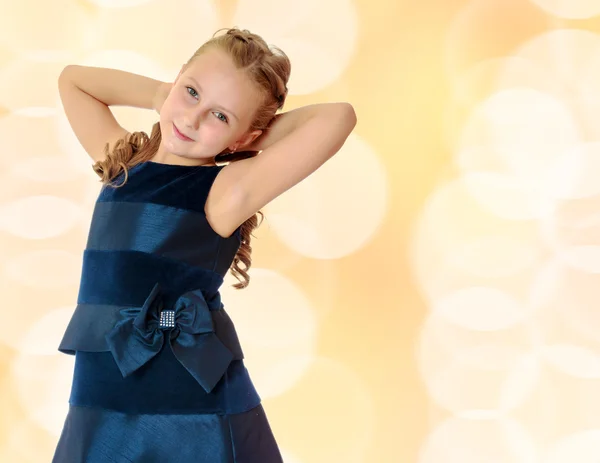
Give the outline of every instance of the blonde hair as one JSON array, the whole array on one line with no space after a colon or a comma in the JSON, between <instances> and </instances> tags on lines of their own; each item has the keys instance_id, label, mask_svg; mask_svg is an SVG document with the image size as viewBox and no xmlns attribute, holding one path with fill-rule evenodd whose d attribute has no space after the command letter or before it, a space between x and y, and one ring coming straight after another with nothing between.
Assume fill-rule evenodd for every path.
<instances>
[{"instance_id":1,"label":"blonde hair","mask_svg":"<svg viewBox=\"0 0 600 463\"><path fill-rule=\"evenodd\" d=\"M263 103L257 110L250 127L248 131L268 129L277 111L283 107L287 96L287 84L291 71L291 64L285 53L276 47L269 46L261 37L246 30L231 28L226 30L225 34L217 35L221 30L217 31L210 40L203 44L186 63L185 68L199 55L209 49L215 47L227 53L237 68L244 71L262 93ZM128 176L128 169L142 162L150 160L158 150L161 140L160 126L158 122L153 125L150 137L143 131L131 133L117 142L110 153L108 143L105 148L105 158L95 163L93 168L103 183L118 188L126 183ZM264 214L260 210L241 225L241 243L230 269L239 282L232 286L237 289L248 287L250 278L248 271L251 265L251 241L252 231L258 227L264 218ZM217 154L214 159L216 164L233 162L250 157L255 156L258 152L242 151L243 152ZM116 185L111 183L121 172L125 172L123 183ZM258 215L262 217L258 223Z\"/></svg>"}]
</instances>

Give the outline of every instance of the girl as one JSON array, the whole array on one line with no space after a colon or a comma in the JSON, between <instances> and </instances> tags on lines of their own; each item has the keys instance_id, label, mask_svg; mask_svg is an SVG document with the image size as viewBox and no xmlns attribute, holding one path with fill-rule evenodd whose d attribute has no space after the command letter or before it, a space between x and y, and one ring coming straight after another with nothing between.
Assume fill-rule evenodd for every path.
<instances>
[{"instance_id":1,"label":"girl","mask_svg":"<svg viewBox=\"0 0 600 463\"><path fill-rule=\"evenodd\" d=\"M286 55L247 30L230 29L206 42L184 66L172 85L123 71L70 65L59 76L59 90L66 115L78 139L95 162L93 168L104 184L95 206L85 253L77 306L58 350L76 356L69 411L53 459L55 463L135 462L140 463L274 463L283 461L258 396L243 362L243 352L218 291L229 268L239 281L234 287L241 289L249 284L250 236L262 207L315 171L339 150L357 122L353 108L347 103L313 105L276 115L285 102L291 65ZM157 110L161 116L149 137L142 132L128 133L117 122L108 108L112 105L126 105Z\"/></svg>"}]
</instances>

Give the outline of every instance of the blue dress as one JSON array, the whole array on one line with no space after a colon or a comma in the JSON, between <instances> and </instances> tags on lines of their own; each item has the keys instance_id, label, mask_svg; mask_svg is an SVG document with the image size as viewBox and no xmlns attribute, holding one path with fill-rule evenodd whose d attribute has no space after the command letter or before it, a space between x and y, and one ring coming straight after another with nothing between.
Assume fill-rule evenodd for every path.
<instances>
[{"instance_id":1,"label":"blue dress","mask_svg":"<svg viewBox=\"0 0 600 463\"><path fill-rule=\"evenodd\" d=\"M222 166L193 166L169 165L148 161L129 168L127 183L118 188L103 186L96 203L83 260L81 281L76 308L58 350L76 357L68 412L52 463L279 463L283 461L257 393L244 365L243 354L234 326L221 301L219 289L240 245L240 228L227 238L220 237L208 224L203 208L209 191ZM112 182L121 184L123 173Z\"/></svg>"}]
</instances>

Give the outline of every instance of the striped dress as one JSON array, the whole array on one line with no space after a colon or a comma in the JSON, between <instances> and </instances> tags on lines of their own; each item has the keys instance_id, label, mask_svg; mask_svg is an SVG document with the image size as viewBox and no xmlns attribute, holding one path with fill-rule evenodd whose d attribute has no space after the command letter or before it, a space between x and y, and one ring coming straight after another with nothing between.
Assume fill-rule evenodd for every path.
<instances>
[{"instance_id":1,"label":"striped dress","mask_svg":"<svg viewBox=\"0 0 600 463\"><path fill-rule=\"evenodd\" d=\"M103 186L96 203L84 256L77 305L58 350L76 357L68 412L52 463L277 463L283 461L257 392L244 365L243 354L234 326L222 303L219 289L240 245L240 228L228 238L220 237L207 223L204 208L209 191L222 166L192 166L170 165L147 161L130 168L127 182L120 188ZM113 183L120 184L124 178L122 173Z\"/></svg>"}]
</instances>

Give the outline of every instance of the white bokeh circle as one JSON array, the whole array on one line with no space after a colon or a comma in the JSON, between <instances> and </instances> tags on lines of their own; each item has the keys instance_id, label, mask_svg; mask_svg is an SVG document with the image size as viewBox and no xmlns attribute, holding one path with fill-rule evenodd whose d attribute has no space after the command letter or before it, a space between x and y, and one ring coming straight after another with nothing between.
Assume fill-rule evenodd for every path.
<instances>
[{"instance_id":1,"label":"white bokeh circle","mask_svg":"<svg viewBox=\"0 0 600 463\"><path fill-rule=\"evenodd\" d=\"M91 45L94 30L93 18L84 2L78 2L71 0L54 0L50 2L41 2L37 0L22 0L17 2L7 1L2 1L2 14L0 14L0 44L19 55L48 51L53 52L57 50L79 50Z\"/></svg>"},{"instance_id":2,"label":"white bokeh circle","mask_svg":"<svg viewBox=\"0 0 600 463\"><path fill-rule=\"evenodd\" d=\"M514 175L524 185L536 191L546 187L547 178L544 174L566 151L581 143L583 136L570 108L559 99L550 94L528 88L512 88L502 90L490 96L475 108L464 129L461 142L461 149L482 145L492 149L504 164L505 172Z\"/></svg>"},{"instance_id":3,"label":"white bokeh circle","mask_svg":"<svg viewBox=\"0 0 600 463\"><path fill-rule=\"evenodd\" d=\"M561 28L550 30L527 41L514 52L516 60L508 61L497 77L498 88L519 83L523 86L551 95L567 107L576 119L579 132L589 141L597 140L600 136L600 129L597 123L600 112L600 101L598 97L600 93L600 35L588 30L572 28ZM530 63L527 73L524 76L522 61Z\"/></svg>"},{"instance_id":4,"label":"white bokeh circle","mask_svg":"<svg viewBox=\"0 0 600 463\"><path fill-rule=\"evenodd\" d=\"M600 355L591 349L576 345L560 343L545 346L542 350L544 360L558 370L568 375L580 378L600 378Z\"/></svg>"},{"instance_id":5,"label":"white bokeh circle","mask_svg":"<svg viewBox=\"0 0 600 463\"><path fill-rule=\"evenodd\" d=\"M265 211L273 230L286 245L301 255L319 259L336 259L349 255L365 246L381 226L387 211L389 190L389 181L384 165L372 148L359 136L351 134L339 153L325 163L322 167L300 183L267 205Z\"/></svg>"},{"instance_id":6,"label":"white bokeh circle","mask_svg":"<svg viewBox=\"0 0 600 463\"><path fill-rule=\"evenodd\" d=\"M231 285L237 281L229 272L226 277L221 292L225 309L232 319L240 338L245 355L245 362L261 395L266 398L279 395L294 385L311 365L316 349L317 321L314 308L302 290L286 277L274 271L254 267L250 270L251 284L242 291L234 290Z\"/></svg>"},{"instance_id":7,"label":"white bokeh circle","mask_svg":"<svg viewBox=\"0 0 600 463\"><path fill-rule=\"evenodd\" d=\"M440 299L432 309L454 324L471 330L484 331L493 331L507 328L522 321L529 314L523 305L508 294L495 288L472 286L457 290Z\"/></svg>"},{"instance_id":8,"label":"white bokeh circle","mask_svg":"<svg viewBox=\"0 0 600 463\"><path fill-rule=\"evenodd\" d=\"M599 461L600 457L600 429L587 429L559 438L546 448L541 463L595 463Z\"/></svg>"},{"instance_id":9,"label":"white bokeh circle","mask_svg":"<svg viewBox=\"0 0 600 463\"><path fill-rule=\"evenodd\" d=\"M36 240L52 238L65 233L75 226L81 218L81 211L78 205L68 199L47 195L40 195L17 199L2 205L0 212L0 228L12 234L23 238Z\"/></svg>"},{"instance_id":10,"label":"white bokeh circle","mask_svg":"<svg viewBox=\"0 0 600 463\"><path fill-rule=\"evenodd\" d=\"M56 354L52 356L43 356L20 353L15 359L12 370L12 379L16 384L17 396L29 418L54 436L60 436L68 409L68 402L74 366L74 357L63 354Z\"/></svg>"},{"instance_id":11,"label":"white bokeh circle","mask_svg":"<svg viewBox=\"0 0 600 463\"><path fill-rule=\"evenodd\" d=\"M545 265L540 268L537 276L531 286L530 303L535 310L549 312L559 317L559 321L577 332L581 340L587 340L600 343L600 312L592 301L597 301L600 297L600 273L590 273L579 268L570 266L559 256L555 256L547 261Z\"/></svg>"},{"instance_id":12,"label":"white bokeh circle","mask_svg":"<svg viewBox=\"0 0 600 463\"><path fill-rule=\"evenodd\" d=\"M71 286L79 282L81 267L81 255L62 250L41 250L39 251L30 251L18 255L10 259L6 259L3 264L3 275L25 286L29 286L37 288L43 288L52 290Z\"/></svg>"},{"instance_id":13,"label":"white bokeh circle","mask_svg":"<svg viewBox=\"0 0 600 463\"><path fill-rule=\"evenodd\" d=\"M21 56L0 67L0 88L10 88L10 91L0 93L0 105L12 111L16 111L25 108L39 108L34 112L28 111L30 115L37 113L37 117L53 115L55 101L58 97L58 77L64 66L60 61L38 61L29 59L25 56ZM30 134L36 132L32 132L30 127ZM45 76L41 80L40 76Z\"/></svg>"},{"instance_id":14,"label":"white bokeh circle","mask_svg":"<svg viewBox=\"0 0 600 463\"><path fill-rule=\"evenodd\" d=\"M44 314L29 327L27 332L22 337L17 347L20 353L33 356L53 356L58 354L58 347L66 329L72 317L74 311L73 307L63 307L51 310Z\"/></svg>"},{"instance_id":15,"label":"white bokeh circle","mask_svg":"<svg viewBox=\"0 0 600 463\"><path fill-rule=\"evenodd\" d=\"M548 194L558 199L580 199L600 195L600 185L598 181L600 174L600 142L588 142L573 146L565 151L552 166L548 173L547 183L548 187Z\"/></svg>"},{"instance_id":16,"label":"white bokeh circle","mask_svg":"<svg viewBox=\"0 0 600 463\"><path fill-rule=\"evenodd\" d=\"M524 426L515 420L507 419L494 419L482 420L451 417L437 426L428 436L419 454L418 463L530 463L538 463L538 452L532 435Z\"/></svg>"},{"instance_id":17,"label":"white bokeh circle","mask_svg":"<svg viewBox=\"0 0 600 463\"><path fill-rule=\"evenodd\" d=\"M468 172L463 177L465 186L471 195L488 210L500 217L510 220L526 220L543 217L551 213L554 207L554 202L538 188L539 183L536 179L536 185L529 184L527 180L516 175L493 172Z\"/></svg>"},{"instance_id":18,"label":"white bokeh circle","mask_svg":"<svg viewBox=\"0 0 600 463\"><path fill-rule=\"evenodd\" d=\"M478 280L482 278L494 279L501 278L509 278L535 266L536 262L540 260L542 252L540 248L531 246L527 236L522 237L496 234L475 238L474 240L449 250L445 262L449 267L463 271L474 279ZM469 280L465 280L465 284L469 284Z\"/></svg>"},{"instance_id":19,"label":"white bokeh circle","mask_svg":"<svg viewBox=\"0 0 600 463\"><path fill-rule=\"evenodd\" d=\"M300 288L293 281L274 271L253 267L250 272L252 283L242 291L232 289L228 283L234 281L232 275L228 274L221 291L225 308L231 315L247 342L260 345L264 345L270 348L283 348L290 345L294 345L298 340L306 340L310 342L316 335L316 315L310 301Z\"/></svg>"},{"instance_id":20,"label":"white bokeh circle","mask_svg":"<svg viewBox=\"0 0 600 463\"><path fill-rule=\"evenodd\" d=\"M539 225L540 235L547 247L553 251L566 263L571 266L587 272L596 273L600 272L600 262L597 249L600 245L600 223L597 212L600 205L600 195L581 198L558 201L552 214L544 218Z\"/></svg>"},{"instance_id":21,"label":"white bokeh circle","mask_svg":"<svg viewBox=\"0 0 600 463\"><path fill-rule=\"evenodd\" d=\"M502 416L519 406L530 397L539 381L540 373L540 366L536 352L541 341L540 334L534 325L522 324L509 329L483 333L462 328L450 322L438 312L430 312L421 333L417 353L417 359L420 371L431 400L444 409L462 416Z\"/></svg>"},{"instance_id":22,"label":"white bokeh circle","mask_svg":"<svg viewBox=\"0 0 600 463\"><path fill-rule=\"evenodd\" d=\"M103 8L98 11L93 31L95 36L95 49L106 50L127 50L135 54L143 56L157 63L165 69L171 69L170 81L174 80L182 65L192 56L194 52L220 28L225 26L221 21L216 3L211 0L153 0L141 4L131 5L127 8ZM116 4L120 0L95 0ZM160 75L149 76L160 79Z\"/></svg>"},{"instance_id":23,"label":"white bokeh circle","mask_svg":"<svg viewBox=\"0 0 600 463\"><path fill-rule=\"evenodd\" d=\"M339 79L349 64L354 53L358 36L358 15L354 3L349 0L331 0L324 2L317 0L306 0L302 2L291 0L282 0L275 2L268 0L238 0L233 24L244 24L243 28L248 29L262 36L269 43L281 48L288 56L292 64L292 71L288 86L290 95L309 94L322 89ZM335 24L335 34L331 33L331 24Z\"/></svg>"},{"instance_id":24,"label":"white bokeh circle","mask_svg":"<svg viewBox=\"0 0 600 463\"><path fill-rule=\"evenodd\" d=\"M600 3L596 0L529 0L548 13L557 17L565 19L586 19L600 15Z\"/></svg>"},{"instance_id":25,"label":"white bokeh circle","mask_svg":"<svg viewBox=\"0 0 600 463\"><path fill-rule=\"evenodd\" d=\"M572 246L559 252L559 257L570 266L585 272L600 274L600 246L596 245L580 245L578 246Z\"/></svg>"},{"instance_id":26,"label":"white bokeh circle","mask_svg":"<svg viewBox=\"0 0 600 463\"><path fill-rule=\"evenodd\" d=\"M62 156L55 129L55 117L33 118L20 111L15 111L0 118L0 136L2 143L3 154L0 158L0 165L6 166L2 169L5 172L13 169L20 164L41 156L51 159ZM67 172L73 169L68 168Z\"/></svg>"},{"instance_id":27,"label":"white bokeh circle","mask_svg":"<svg viewBox=\"0 0 600 463\"><path fill-rule=\"evenodd\" d=\"M504 57L485 59L477 62L465 70L451 75L455 99L457 104L467 108L472 107L499 91L514 88L530 88L554 95L561 95L565 88L557 77L548 73L545 69L529 59L519 56L508 56Z\"/></svg>"},{"instance_id":28,"label":"white bokeh circle","mask_svg":"<svg viewBox=\"0 0 600 463\"><path fill-rule=\"evenodd\" d=\"M119 9L135 7L143 5L157 0L87 0L99 7L104 8L109 8Z\"/></svg>"},{"instance_id":29,"label":"white bokeh circle","mask_svg":"<svg viewBox=\"0 0 600 463\"><path fill-rule=\"evenodd\" d=\"M538 226L535 222L508 220L497 215L498 207L494 208L474 196L465 177L452 180L438 186L428 199L415 222L410 250L411 265L422 292L427 298L430 305L434 306L440 299L458 290L475 285L497 288L518 301L528 293L523 288L532 277L537 265L545 254L544 243L540 240Z\"/></svg>"},{"instance_id":30,"label":"white bokeh circle","mask_svg":"<svg viewBox=\"0 0 600 463\"><path fill-rule=\"evenodd\" d=\"M73 313L73 308L66 307L49 311L30 326L27 332L21 336L18 351L12 365L12 379L15 383L20 402L30 419L55 436L60 436L68 409L68 403L74 367L74 356L63 354L57 350L64 331Z\"/></svg>"},{"instance_id":31,"label":"white bokeh circle","mask_svg":"<svg viewBox=\"0 0 600 463\"><path fill-rule=\"evenodd\" d=\"M23 160L16 160L11 165L10 172L12 176L31 181L50 183L61 183L80 178L81 173L66 156L36 156Z\"/></svg>"}]
</instances>

